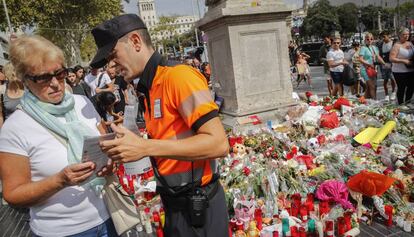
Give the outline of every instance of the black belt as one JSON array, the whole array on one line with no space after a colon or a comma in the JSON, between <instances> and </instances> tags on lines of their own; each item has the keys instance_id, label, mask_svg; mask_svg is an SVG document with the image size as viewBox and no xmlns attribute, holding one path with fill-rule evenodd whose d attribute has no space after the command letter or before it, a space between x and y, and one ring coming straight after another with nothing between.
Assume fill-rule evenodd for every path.
<instances>
[{"instance_id":1,"label":"black belt","mask_svg":"<svg viewBox=\"0 0 414 237\"><path fill-rule=\"evenodd\" d=\"M185 211L188 209L189 205L189 198L192 194L191 190L188 192L178 196L172 196L167 193L162 191L162 187L161 186L159 190L157 186L157 190L161 197L164 206L168 209L174 211ZM207 185L203 187L200 188L204 190L208 198L208 200L211 200L216 194L218 190L219 186L219 183L217 178Z\"/></svg>"}]
</instances>

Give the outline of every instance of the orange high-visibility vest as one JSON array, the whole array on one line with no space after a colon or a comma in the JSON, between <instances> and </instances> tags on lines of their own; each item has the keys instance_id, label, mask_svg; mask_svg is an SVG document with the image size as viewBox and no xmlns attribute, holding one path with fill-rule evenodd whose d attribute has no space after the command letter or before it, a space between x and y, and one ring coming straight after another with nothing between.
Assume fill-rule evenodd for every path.
<instances>
[{"instance_id":1,"label":"orange high-visibility vest","mask_svg":"<svg viewBox=\"0 0 414 237\"><path fill-rule=\"evenodd\" d=\"M211 96L206 79L198 70L186 65L169 66L163 65L162 56L155 52L147 64L139 82L138 89L141 92L146 93L145 106L146 110L144 116L148 133L152 139L169 139L174 140L183 139L195 135L197 130L206 122L213 118L218 116L218 108ZM159 157L155 157L158 172L163 176L170 187L184 186L192 181L191 161L184 161ZM217 164L215 159L195 160L193 165L194 171L194 181L201 181L202 187L211 181L213 174L217 173ZM158 181L156 185L163 186Z\"/></svg>"}]
</instances>

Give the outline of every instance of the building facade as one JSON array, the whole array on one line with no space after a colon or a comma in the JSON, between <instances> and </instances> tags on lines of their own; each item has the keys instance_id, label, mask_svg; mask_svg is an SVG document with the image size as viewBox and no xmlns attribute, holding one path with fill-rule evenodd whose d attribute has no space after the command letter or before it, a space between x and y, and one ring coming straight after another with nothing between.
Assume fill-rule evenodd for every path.
<instances>
[{"instance_id":1,"label":"building facade","mask_svg":"<svg viewBox=\"0 0 414 237\"><path fill-rule=\"evenodd\" d=\"M348 1L340 0L330 0L330 3L335 6L338 6L348 2L353 3L359 7L363 7L371 5L380 7L389 8L394 8L398 6L398 4L402 4L406 2L413 2L413 0L346 0Z\"/></svg>"},{"instance_id":2,"label":"building facade","mask_svg":"<svg viewBox=\"0 0 414 237\"><path fill-rule=\"evenodd\" d=\"M169 38L175 35L180 35L189 32L195 26L195 22L199 20L199 17L189 15L185 16L168 16L174 21L167 23L172 30L165 30L155 33L154 30L159 26L160 22L159 17L156 10L155 0L138 0L138 12L140 16L148 28L152 36L157 40Z\"/></svg>"},{"instance_id":3,"label":"building facade","mask_svg":"<svg viewBox=\"0 0 414 237\"><path fill-rule=\"evenodd\" d=\"M140 16L146 25L150 30L154 28L158 23L159 22L156 11L155 5L155 1L153 0L139 0L138 3L138 12Z\"/></svg>"}]
</instances>

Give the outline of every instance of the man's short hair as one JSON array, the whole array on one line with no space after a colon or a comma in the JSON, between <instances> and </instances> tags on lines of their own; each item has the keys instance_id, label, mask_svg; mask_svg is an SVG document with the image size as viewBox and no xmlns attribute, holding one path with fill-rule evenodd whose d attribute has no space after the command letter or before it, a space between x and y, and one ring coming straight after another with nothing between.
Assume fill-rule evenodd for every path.
<instances>
[{"instance_id":1,"label":"man's short hair","mask_svg":"<svg viewBox=\"0 0 414 237\"><path fill-rule=\"evenodd\" d=\"M137 30L137 32L141 37L145 45L151 48L154 48L151 40L151 37L147 29L141 29Z\"/></svg>"},{"instance_id":2,"label":"man's short hair","mask_svg":"<svg viewBox=\"0 0 414 237\"><path fill-rule=\"evenodd\" d=\"M389 31L385 30L381 32L380 35L381 36L389 35Z\"/></svg>"}]
</instances>

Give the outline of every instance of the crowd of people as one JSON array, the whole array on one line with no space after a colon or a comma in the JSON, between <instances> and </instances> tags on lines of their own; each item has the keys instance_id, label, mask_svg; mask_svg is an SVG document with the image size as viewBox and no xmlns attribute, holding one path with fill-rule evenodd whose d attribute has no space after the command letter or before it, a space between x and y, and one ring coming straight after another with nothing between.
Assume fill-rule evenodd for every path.
<instances>
[{"instance_id":1,"label":"crowd of people","mask_svg":"<svg viewBox=\"0 0 414 237\"><path fill-rule=\"evenodd\" d=\"M210 66L196 57L187 58L179 65L170 65L167 59L154 50L146 26L136 14L125 14L104 22L91 31L99 50L88 68L77 65L67 69L63 51L48 40L40 36L20 36L10 44L10 62L0 69L1 106L0 111L0 177L4 199L13 206L30 207L30 225L33 236L85 236L117 236L116 229L100 191L107 181L103 178L121 163L135 161L149 156L153 159L158 188L163 202L166 215L164 230L166 236L226 236L228 219L223 189L218 181L216 158L225 156L228 151L227 138L218 116L218 108L209 90ZM104 169L98 171L95 162L81 162L83 142L86 136L98 136L107 133L115 133L118 139L101 142L101 148L112 160ZM125 105L139 105L150 139L145 140L122 126ZM206 198L209 204L203 207L204 219L188 220L189 205L175 206L194 194ZM194 176L187 175L194 170Z\"/></svg>"},{"instance_id":2,"label":"crowd of people","mask_svg":"<svg viewBox=\"0 0 414 237\"><path fill-rule=\"evenodd\" d=\"M344 86L348 86L352 94L358 97L363 96L370 99L377 99L378 78L382 78L385 95L384 100L388 102L395 101L399 104L410 103L414 90L414 56L414 48L413 43L414 37L410 38L410 33L408 28L401 28L394 39L391 38L390 32L386 31L381 32L377 41L372 33L366 33L363 45L356 41L352 42L352 48L345 52L341 48L343 41L339 35L332 36L328 35L324 36L323 43L319 51L319 58L323 65L323 69L327 83L327 89L330 96L340 96L344 95ZM311 77L308 65L306 61L308 58L305 53L300 51L296 45L292 41L289 47L289 53L291 64L298 73L296 81L298 87L303 78L308 81L310 87Z\"/></svg>"}]
</instances>

